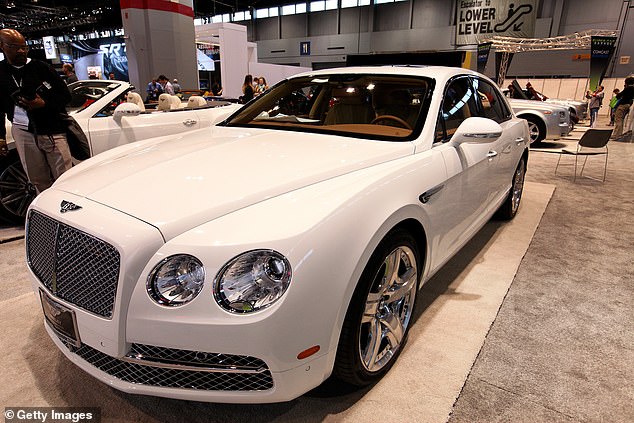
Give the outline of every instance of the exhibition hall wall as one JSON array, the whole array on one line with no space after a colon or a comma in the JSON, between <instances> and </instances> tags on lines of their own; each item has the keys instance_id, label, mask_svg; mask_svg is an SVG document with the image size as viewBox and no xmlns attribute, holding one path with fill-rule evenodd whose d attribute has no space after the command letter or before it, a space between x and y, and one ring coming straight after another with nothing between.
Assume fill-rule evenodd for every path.
<instances>
[{"instance_id":1,"label":"exhibition hall wall","mask_svg":"<svg viewBox=\"0 0 634 423\"><path fill-rule=\"evenodd\" d=\"M259 62L299 65L318 69L320 63L345 65L346 55L411 51L433 51L474 50L476 45L456 46L456 0L412 0L400 2L258 19L243 22L248 26L248 40L258 42ZM621 77L634 72L634 11L634 2L618 0L539 0L535 25L535 37L540 38L571 34L575 32L593 29L603 29L619 31L623 25L622 41L618 47L616 64L608 70L607 77ZM590 51L576 50L565 50L556 52L548 51L516 55L508 71L509 75L540 77L584 77L588 75L589 61L582 57ZM300 55L300 44L310 41L310 55ZM620 55L633 57L628 64L618 64ZM625 19L628 5L629 13Z\"/></svg>"}]
</instances>

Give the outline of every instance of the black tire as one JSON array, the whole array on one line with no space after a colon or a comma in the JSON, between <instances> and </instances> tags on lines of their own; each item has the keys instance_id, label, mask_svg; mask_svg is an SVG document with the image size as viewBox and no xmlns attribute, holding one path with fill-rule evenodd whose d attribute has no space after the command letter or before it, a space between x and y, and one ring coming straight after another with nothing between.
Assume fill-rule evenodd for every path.
<instances>
[{"instance_id":1,"label":"black tire","mask_svg":"<svg viewBox=\"0 0 634 423\"><path fill-rule=\"evenodd\" d=\"M18 225L24 223L25 218L28 207L36 195L35 187L29 181L23 168L16 150L11 150L8 155L0 160L0 219L6 223Z\"/></svg>"},{"instance_id":2,"label":"black tire","mask_svg":"<svg viewBox=\"0 0 634 423\"><path fill-rule=\"evenodd\" d=\"M524 155L520 160L520 161L513 175L513 182L509 193L506 199L496 213L496 217L502 220L510 220L514 218L518 211L521 200L523 189L526 170L526 160Z\"/></svg>"},{"instance_id":3,"label":"black tire","mask_svg":"<svg viewBox=\"0 0 634 423\"><path fill-rule=\"evenodd\" d=\"M338 379L355 386L364 386L377 381L393 366L405 343L415 303L421 269L420 254L414 237L402 229L395 229L384 238L375 250L362 274L352 298L342 327L334 369L334 374ZM390 263L395 263L398 258L396 270L390 272ZM386 322L393 322L392 330L387 330ZM373 342L372 333L378 334L378 342Z\"/></svg>"},{"instance_id":4,"label":"black tire","mask_svg":"<svg viewBox=\"0 0 634 423\"><path fill-rule=\"evenodd\" d=\"M543 121L537 117L533 116L527 116L524 118L528 121L529 127L530 144L535 145L541 143L545 139L546 135L546 127Z\"/></svg>"}]
</instances>

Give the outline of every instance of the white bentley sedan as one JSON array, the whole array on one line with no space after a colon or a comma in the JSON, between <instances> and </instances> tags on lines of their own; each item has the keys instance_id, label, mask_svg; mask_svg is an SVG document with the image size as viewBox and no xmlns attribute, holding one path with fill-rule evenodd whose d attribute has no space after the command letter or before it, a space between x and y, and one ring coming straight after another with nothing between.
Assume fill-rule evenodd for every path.
<instances>
[{"instance_id":1,"label":"white bentley sedan","mask_svg":"<svg viewBox=\"0 0 634 423\"><path fill-rule=\"evenodd\" d=\"M71 169L32 203L27 216L26 252L34 288L41 301L46 329L57 346L72 362L106 384L126 392L201 401L247 403L281 402L296 398L332 376L359 387L374 382L388 372L404 347L419 288L497 212L502 218L513 218L520 204L528 155L529 134L526 120L516 118L498 88L488 78L466 69L434 67L369 67L319 71L297 75L277 85L217 126L183 134L147 140L110 150Z\"/></svg>"}]
</instances>

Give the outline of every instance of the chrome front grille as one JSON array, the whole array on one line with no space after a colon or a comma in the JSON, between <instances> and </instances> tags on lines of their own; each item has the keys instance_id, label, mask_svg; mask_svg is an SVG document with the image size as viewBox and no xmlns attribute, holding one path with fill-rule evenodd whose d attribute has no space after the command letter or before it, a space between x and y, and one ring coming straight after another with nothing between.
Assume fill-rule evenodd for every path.
<instances>
[{"instance_id":1,"label":"chrome front grille","mask_svg":"<svg viewBox=\"0 0 634 423\"><path fill-rule=\"evenodd\" d=\"M101 240L35 211L30 211L27 223L26 245L28 265L40 281L55 296L88 311L107 318L112 318L120 266L120 256L118 251L111 245Z\"/></svg>"},{"instance_id":2,"label":"chrome front grille","mask_svg":"<svg viewBox=\"0 0 634 423\"><path fill-rule=\"evenodd\" d=\"M124 359L118 359L105 354L85 344L76 347L61 339L69 350L100 370L116 378L129 383L161 387L214 391L261 391L271 389L274 385L270 371L263 361L253 357L200 352L134 344ZM157 362L145 361L138 358L142 351L146 360L150 353Z\"/></svg>"},{"instance_id":3,"label":"chrome front grille","mask_svg":"<svg viewBox=\"0 0 634 423\"><path fill-rule=\"evenodd\" d=\"M163 363L169 363L183 365L232 369L237 368L244 370L258 370L268 367L262 360L248 356L232 355L216 353L210 353L161 347L138 344L133 344L127 357L133 358L150 362Z\"/></svg>"}]
</instances>

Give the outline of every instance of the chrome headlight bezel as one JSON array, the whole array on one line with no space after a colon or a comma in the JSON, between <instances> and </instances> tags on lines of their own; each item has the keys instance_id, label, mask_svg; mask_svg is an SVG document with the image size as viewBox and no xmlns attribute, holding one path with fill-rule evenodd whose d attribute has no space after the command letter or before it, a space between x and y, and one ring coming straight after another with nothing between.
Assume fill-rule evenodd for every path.
<instances>
[{"instance_id":1,"label":"chrome headlight bezel","mask_svg":"<svg viewBox=\"0 0 634 423\"><path fill-rule=\"evenodd\" d=\"M292 277L292 270L289 260L279 252L269 249L257 249L244 252L232 258L218 272L214 280L213 293L216 303L224 310L234 314L249 314L263 310L271 306L284 296L290 285ZM228 292L233 289L238 289L243 291L237 294ZM251 281L241 279L249 276L249 272L252 277ZM249 293L257 298L248 297ZM235 276L228 273L235 271ZM247 297L242 296L246 290ZM226 279L231 276L233 281ZM230 286L224 285L229 282Z\"/></svg>"},{"instance_id":2,"label":"chrome headlight bezel","mask_svg":"<svg viewBox=\"0 0 634 423\"><path fill-rule=\"evenodd\" d=\"M179 307L187 304L194 300L202 291L204 287L205 275L205 270L204 266L200 260L193 256L188 254L176 254L165 258L155 265L149 274L146 281L146 290L151 299L155 302L163 306L170 307ZM181 301L176 301L168 299L161 291L161 287L157 286L158 279L162 271L166 270L165 266L172 266L180 261L194 265L198 268L193 272L187 272L191 275L198 281L194 281L194 285L189 284L187 287L191 292L188 298ZM194 275L196 271L200 274Z\"/></svg>"}]
</instances>

